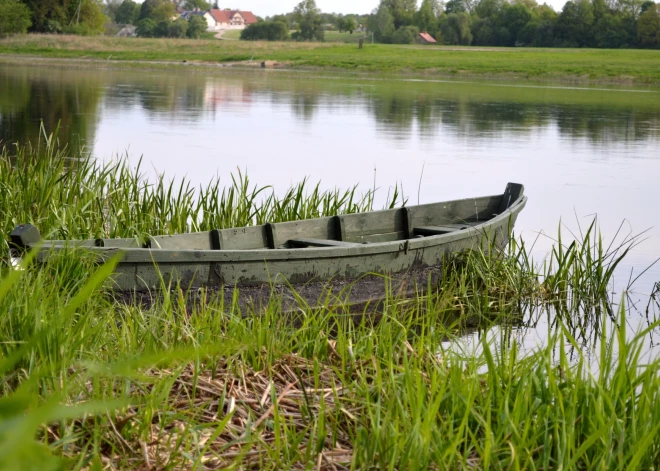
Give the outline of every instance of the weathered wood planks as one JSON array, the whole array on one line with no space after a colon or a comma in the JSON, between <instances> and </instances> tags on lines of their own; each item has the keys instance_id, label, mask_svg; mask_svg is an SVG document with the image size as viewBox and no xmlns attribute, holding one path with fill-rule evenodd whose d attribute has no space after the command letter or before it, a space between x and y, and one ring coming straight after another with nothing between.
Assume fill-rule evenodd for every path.
<instances>
[{"instance_id":1,"label":"weathered wood planks","mask_svg":"<svg viewBox=\"0 0 660 471\"><path fill-rule=\"evenodd\" d=\"M210 231L190 234L121 239L94 239L79 241L41 241L37 229L28 225L19 226L10 236L15 249L45 246L39 254L39 260L46 260L55 251L81 248L105 261L118 254L122 257L112 281L112 288L122 290L148 290L178 282L185 286L251 285L282 281L297 283L336 278L351 279L370 273L394 273L411 269L437 266L449 254L472 248L501 247L506 243L518 215L525 205L524 188L518 184L508 184L505 194L356 214L342 215L316 219Z\"/></svg>"}]
</instances>

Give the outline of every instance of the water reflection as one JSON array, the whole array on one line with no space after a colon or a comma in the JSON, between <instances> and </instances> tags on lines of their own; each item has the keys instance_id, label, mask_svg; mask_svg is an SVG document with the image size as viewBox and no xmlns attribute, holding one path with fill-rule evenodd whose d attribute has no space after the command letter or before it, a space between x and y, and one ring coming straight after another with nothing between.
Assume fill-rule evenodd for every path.
<instances>
[{"instance_id":1,"label":"water reflection","mask_svg":"<svg viewBox=\"0 0 660 471\"><path fill-rule=\"evenodd\" d=\"M0 72L0 142L7 144L18 142L35 142L39 135L42 121L46 132L53 132L59 126L59 138L62 143L68 145L73 153L93 141L95 130L99 117L99 106L104 96L103 90L95 83L89 83L84 74L79 75L58 69L46 71L32 69L1 67Z\"/></svg>"},{"instance_id":2,"label":"water reflection","mask_svg":"<svg viewBox=\"0 0 660 471\"><path fill-rule=\"evenodd\" d=\"M158 80L150 80L146 82L111 82L105 85L104 90L105 95L104 103L107 111L120 112L128 109L137 108L142 109L148 116L175 121L183 119L193 121L200 119L210 110L212 110L211 103L207 98L207 90L198 83L191 83L162 75Z\"/></svg>"},{"instance_id":3,"label":"water reflection","mask_svg":"<svg viewBox=\"0 0 660 471\"><path fill-rule=\"evenodd\" d=\"M555 127L563 139L587 139L593 146L606 146L613 143L653 140L660 138L660 101L657 93L609 93L605 90L584 92L552 89L489 87L479 84L444 84L417 82L377 82L367 85L335 80L304 80L266 76L246 77L212 77L196 75L55 69L49 70L13 66L0 68L0 138L4 142L35 140L39 133L41 119L49 132L61 123L60 139L75 148L93 143L96 124L101 115L121 113L127 110L141 110L149 117L160 120L194 122L227 110L235 111L235 104L245 111L252 106L267 104L272 108L289 107L297 120L312 121L320 110L353 107L367 111L375 123L375 129L385 138L405 141L415 135L428 139L444 130L458 137L484 140L508 131L523 136L543 128Z\"/></svg>"}]
</instances>

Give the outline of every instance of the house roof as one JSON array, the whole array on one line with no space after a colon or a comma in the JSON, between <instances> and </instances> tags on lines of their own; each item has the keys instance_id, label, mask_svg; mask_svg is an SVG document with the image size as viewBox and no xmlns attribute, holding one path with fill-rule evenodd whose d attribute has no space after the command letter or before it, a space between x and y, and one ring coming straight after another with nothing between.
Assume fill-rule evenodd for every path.
<instances>
[{"instance_id":1,"label":"house roof","mask_svg":"<svg viewBox=\"0 0 660 471\"><path fill-rule=\"evenodd\" d=\"M427 42L432 43L436 43L437 41L429 34L425 32L421 32L423 33L420 33L420 37L426 41Z\"/></svg>"},{"instance_id":2,"label":"house roof","mask_svg":"<svg viewBox=\"0 0 660 471\"><path fill-rule=\"evenodd\" d=\"M247 11L231 10L227 10L211 9L209 12L217 23L229 23L236 13L240 14L248 25L257 22L255 15L251 12Z\"/></svg>"},{"instance_id":3,"label":"house roof","mask_svg":"<svg viewBox=\"0 0 660 471\"><path fill-rule=\"evenodd\" d=\"M226 23L230 21L229 11L224 10L212 9L209 12L215 21L219 23Z\"/></svg>"},{"instance_id":4,"label":"house roof","mask_svg":"<svg viewBox=\"0 0 660 471\"><path fill-rule=\"evenodd\" d=\"M243 17L247 25L248 24L252 24L257 22L258 21L256 17L252 12L248 11L239 11L239 12Z\"/></svg>"}]
</instances>

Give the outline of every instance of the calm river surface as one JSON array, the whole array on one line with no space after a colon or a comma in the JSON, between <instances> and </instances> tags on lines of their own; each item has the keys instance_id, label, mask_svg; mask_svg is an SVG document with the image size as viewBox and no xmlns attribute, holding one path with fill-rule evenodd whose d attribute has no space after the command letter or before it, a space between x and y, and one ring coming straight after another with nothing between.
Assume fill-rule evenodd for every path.
<instances>
[{"instance_id":1,"label":"calm river surface","mask_svg":"<svg viewBox=\"0 0 660 471\"><path fill-rule=\"evenodd\" d=\"M315 73L265 71L216 73L201 71L101 70L19 66L0 64L0 137L2 141L37 139L41 119L50 132L61 119L60 139L73 147L83 144L99 159L110 159L126 152L133 163L142 158L145 172L181 177L203 184L216 174L226 178L238 168L247 170L252 182L282 190L306 177L326 188L360 185L365 190L378 185L381 203L392 185L400 184L413 204L502 192L508 181L523 182L530 200L515 229L530 243L538 238L534 252L540 258L551 244L561 219L573 231L586 226L596 214L606 240L611 240L622 221L625 235L650 229L648 239L631 254L616 275L619 290L626 285L632 269L637 275L660 255L660 88L634 89L478 82L395 80ZM655 282L660 282L660 263L639 279L633 299L647 300Z\"/></svg>"}]
</instances>

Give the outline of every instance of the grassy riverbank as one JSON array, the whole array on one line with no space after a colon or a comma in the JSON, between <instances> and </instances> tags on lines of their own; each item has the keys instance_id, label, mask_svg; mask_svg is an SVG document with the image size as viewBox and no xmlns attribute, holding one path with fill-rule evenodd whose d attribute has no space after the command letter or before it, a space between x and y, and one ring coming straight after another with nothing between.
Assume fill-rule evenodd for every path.
<instances>
[{"instance_id":1,"label":"grassy riverbank","mask_svg":"<svg viewBox=\"0 0 660 471\"><path fill-rule=\"evenodd\" d=\"M323 43L278 43L235 41L202 41L167 39L144 39L42 35L26 35L0 40L0 54L91 60L152 62L163 61L212 64L257 65L264 60L278 61L287 67L333 69L374 73L401 74L417 74L427 76L466 76L582 82L660 84L660 51L646 50L550 49L526 48L476 48L375 45L367 44L362 51L352 44Z\"/></svg>"},{"instance_id":2,"label":"grassy riverbank","mask_svg":"<svg viewBox=\"0 0 660 471\"><path fill-rule=\"evenodd\" d=\"M559 244L540 278L523 245L513 242L505 258L471 252L455 262L441 283L428 293L406 301L390 296L380 319L365 317L356 322L340 302L313 308L302 303L295 319L283 314L277 296L263 306L241 309L234 299L198 296L196 303L186 302L183 289L170 292L149 308L115 302L99 289L112 267L94 267L75 257L54 258L41 269L10 270L2 259L0 277L0 469L42 469L57 462L65 469L596 469L650 469L660 458L660 362L642 359L641 347L646 331L633 337L626 333L625 309L613 306L608 297L611 272L632 242L618 249L602 244L593 229L567 248ZM48 236L90 237L166 233L355 211L372 208L372 193L353 190L324 193L300 184L280 198L251 184L245 175L223 189L223 181L198 189L165 181L152 185L125 164L104 164L67 158L50 142L0 153L0 227L4 235L16 222L33 222ZM548 321L546 345L524 352L516 340L521 328ZM482 334L469 344L459 340L468 318ZM400 195L390 195L391 204L402 204Z\"/></svg>"}]
</instances>

